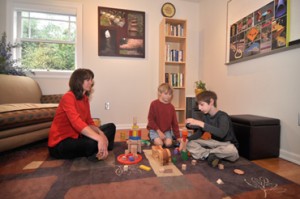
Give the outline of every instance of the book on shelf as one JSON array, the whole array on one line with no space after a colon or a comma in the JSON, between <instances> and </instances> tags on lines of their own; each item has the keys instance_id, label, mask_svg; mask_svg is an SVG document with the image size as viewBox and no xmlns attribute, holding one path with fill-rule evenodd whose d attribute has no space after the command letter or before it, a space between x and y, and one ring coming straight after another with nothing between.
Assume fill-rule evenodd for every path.
<instances>
[{"instance_id":1,"label":"book on shelf","mask_svg":"<svg viewBox=\"0 0 300 199\"><path fill-rule=\"evenodd\" d=\"M178 57L178 61L183 62L183 50L179 50Z\"/></svg>"},{"instance_id":2,"label":"book on shelf","mask_svg":"<svg viewBox=\"0 0 300 199\"><path fill-rule=\"evenodd\" d=\"M176 36L183 37L184 35L184 28L182 24L174 24L166 23L166 24L165 28L166 27L165 31L166 35L172 36Z\"/></svg>"},{"instance_id":3,"label":"book on shelf","mask_svg":"<svg viewBox=\"0 0 300 199\"><path fill-rule=\"evenodd\" d=\"M179 86L182 87L183 87L183 81L184 83L183 77L184 77L183 73L180 73L179 78L179 82L180 82Z\"/></svg>"},{"instance_id":4,"label":"book on shelf","mask_svg":"<svg viewBox=\"0 0 300 199\"><path fill-rule=\"evenodd\" d=\"M169 55L170 49L170 45L167 44L166 47L166 61L170 61L170 53Z\"/></svg>"},{"instance_id":5,"label":"book on shelf","mask_svg":"<svg viewBox=\"0 0 300 199\"><path fill-rule=\"evenodd\" d=\"M174 49L172 51L172 61L178 61L178 51Z\"/></svg>"},{"instance_id":6,"label":"book on shelf","mask_svg":"<svg viewBox=\"0 0 300 199\"><path fill-rule=\"evenodd\" d=\"M165 83L169 83L169 73L165 73Z\"/></svg>"},{"instance_id":7,"label":"book on shelf","mask_svg":"<svg viewBox=\"0 0 300 199\"><path fill-rule=\"evenodd\" d=\"M165 73L165 83L169 83L172 87L183 87L183 86L184 78L183 80L184 74L182 73Z\"/></svg>"},{"instance_id":8,"label":"book on shelf","mask_svg":"<svg viewBox=\"0 0 300 199\"><path fill-rule=\"evenodd\" d=\"M166 45L166 61L173 62L183 62L183 50L171 49L170 50L170 45Z\"/></svg>"}]
</instances>

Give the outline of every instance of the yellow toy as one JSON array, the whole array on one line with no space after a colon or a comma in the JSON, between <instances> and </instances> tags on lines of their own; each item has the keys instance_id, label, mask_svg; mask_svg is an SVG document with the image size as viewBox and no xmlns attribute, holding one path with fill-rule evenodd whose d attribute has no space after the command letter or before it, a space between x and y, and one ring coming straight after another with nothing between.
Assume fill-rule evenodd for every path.
<instances>
[{"instance_id":1,"label":"yellow toy","mask_svg":"<svg viewBox=\"0 0 300 199\"><path fill-rule=\"evenodd\" d=\"M146 171L150 171L151 169L152 168L144 165L140 165L139 168Z\"/></svg>"}]
</instances>

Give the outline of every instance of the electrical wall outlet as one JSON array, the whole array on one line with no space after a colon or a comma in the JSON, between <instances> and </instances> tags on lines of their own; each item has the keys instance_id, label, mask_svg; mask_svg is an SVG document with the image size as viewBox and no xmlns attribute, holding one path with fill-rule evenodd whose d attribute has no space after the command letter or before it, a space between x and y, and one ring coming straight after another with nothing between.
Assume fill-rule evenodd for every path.
<instances>
[{"instance_id":1,"label":"electrical wall outlet","mask_svg":"<svg viewBox=\"0 0 300 199\"><path fill-rule=\"evenodd\" d=\"M109 110L110 108L110 103L109 102L105 102L105 110Z\"/></svg>"}]
</instances>

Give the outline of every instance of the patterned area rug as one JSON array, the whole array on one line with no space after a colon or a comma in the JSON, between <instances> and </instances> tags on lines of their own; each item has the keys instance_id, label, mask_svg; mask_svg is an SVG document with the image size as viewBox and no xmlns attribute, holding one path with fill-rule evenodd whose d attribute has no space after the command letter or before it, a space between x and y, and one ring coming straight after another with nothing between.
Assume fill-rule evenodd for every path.
<instances>
[{"instance_id":1,"label":"patterned area rug","mask_svg":"<svg viewBox=\"0 0 300 199\"><path fill-rule=\"evenodd\" d=\"M151 198L170 198L174 199L191 198L222 198L226 199L245 198L300 198L300 186L292 182L262 168L243 158L234 163L223 161L225 169L211 168L206 161L198 161L196 165L191 165L191 158L185 162L178 154L177 161L174 166L184 175L171 175L158 177L155 173L153 169L146 171L139 168L140 165L151 166L144 153L141 154L144 159L136 165L129 165L128 171L123 170L124 165L120 164L116 159L117 156L124 153L126 146L125 142L117 142L114 149L105 161L91 162L85 158L79 158L72 160L58 160L50 158L47 149L46 142L44 141L9 152L0 155L0 197L3 199L22 198L31 198L29 199L42 198L73 198L108 198L112 199L117 198L127 199L140 198L144 199ZM245 175L238 175L233 172L234 169L240 169L244 171ZM187 170L182 170L182 164L186 164ZM150 146L143 146L143 150L151 149Z\"/></svg>"}]
</instances>

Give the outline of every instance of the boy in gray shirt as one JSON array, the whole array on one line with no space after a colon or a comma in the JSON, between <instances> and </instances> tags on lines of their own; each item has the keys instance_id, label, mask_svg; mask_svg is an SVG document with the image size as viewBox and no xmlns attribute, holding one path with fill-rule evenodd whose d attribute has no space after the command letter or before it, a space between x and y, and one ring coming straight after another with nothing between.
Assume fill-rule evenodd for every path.
<instances>
[{"instance_id":1,"label":"boy in gray shirt","mask_svg":"<svg viewBox=\"0 0 300 199\"><path fill-rule=\"evenodd\" d=\"M193 158L202 160L207 159L209 164L213 167L216 167L221 159L224 159L230 161L236 161L239 157L237 147L238 149L238 142L236 138L232 127L232 123L230 118L227 113L217 109L217 95L212 91L204 91L196 96L196 100L198 104L198 108L204 113L203 120L198 120L191 118L186 119L187 128L189 125L198 127L197 131L192 135L188 137L187 149L191 154ZM204 132L207 132L211 134L211 139L203 139L201 137Z\"/></svg>"}]
</instances>

